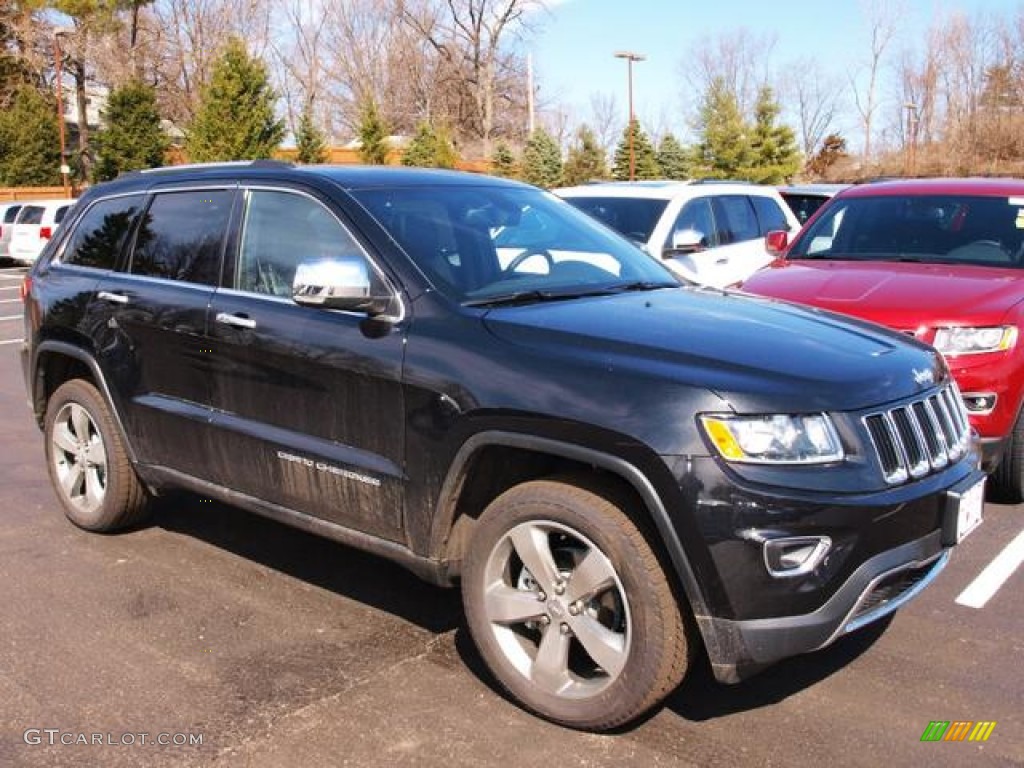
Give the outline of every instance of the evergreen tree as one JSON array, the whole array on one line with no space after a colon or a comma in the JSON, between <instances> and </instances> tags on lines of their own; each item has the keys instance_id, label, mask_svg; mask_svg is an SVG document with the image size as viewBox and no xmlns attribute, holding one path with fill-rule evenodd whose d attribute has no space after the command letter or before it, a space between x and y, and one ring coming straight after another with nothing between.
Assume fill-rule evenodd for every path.
<instances>
[{"instance_id":1,"label":"evergreen tree","mask_svg":"<svg viewBox=\"0 0 1024 768\"><path fill-rule=\"evenodd\" d=\"M106 127L95 137L95 144L100 154L95 172L98 180L109 180L126 171L162 166L168 143L167 138L161 127L157 106L155 89L138 81L134 81L112 91L109 95L104 116Z\"/></svg>"},{"instance_id":2,"label":"evergreen tree","mask_svg":"<svg viewBox=\"0 0 1024 768\"><path fill-rule=\"evenodd\" d=\"M315 124L312 112L312 105L307 103L302 110L295 136L297 153L296 154L296 161L302 164L319 164L327 162L328 156L325 137L322 131Z\"/></svg>"},{"instance_id":3,"label":"evergreen tree","mask_svg":"<svg viewBox=\"0 0 1024 768\"><path fill-rule=\"evenodd\" d=\"M781 110L770 87L765 86L759 92L755 110L755 121L751 145L752 153L752 164L744 176L757 183L768 184L778 184L791 178L800 169L800 158L794 131L789 127L777 122Z\"/></svg>"},{"instance_id":4,"label":"evergreen tree","mask_svg":"<svg viewBox=\"0 0 1024 768\"><path fill-rule=\"evenodd\" d=\"M220 58L215 62L210 81L202 91L199 107L187 135L186 148L190 159L195 162L241 160L268 158L278 146L285 133L283 122L275 117L274 108L276 97L269 83L267 69L262 61L250 56L240 40L232 37Z\"/></svg>"},{"instance_id":5,"label":"evergreen tree","mask_svg":"<svg viewBox=\"0 0 1024 768\"><path fill-rule=\"evenodd\" d=\"M454 168L457 156L449 134L444 128L436 129L427 122L423 122L418 126L416 134L402 156L402 165L410 166L444 168Z\"/></svg>"},{"instance_id":6,"label":"evergreen tree","mask_svg":"<svg viewBox=\"0 0 1024 768\"><path fill-rule=\"evenodd\" d=\"M536 186L548 188L559 186L562 180L563 168L560 148L553 138L543 128L538 128L529 138L524 148L522 160L522 176L523 180Z\"/></svg>"},{"instance_id":7,"label":"evergreen tree","mask_svg":"<svg viewBox=\"0 0 1024 768\"><path fill-rule=\"evenodd\" d=\"M649 138L635 118L623 131L622 137L616 149L612 171L612 176L617 180L630 180L630 146L629 141L631 128L633 132L634 178L640 180L661 178L661 173L654 148Z\"/></svg>"},{"instance_id":8,"label":"evergreen tree","mask_svg":"<svg viewBox=\"0 0 1024 768\"><path fill-rule=\"evenodd\" d=\"M358 130L358 136L360 143L359 155L363 163L370 165L381 165L386 164L389 150L387 140L389 129L379 112L374 101L370 98L364 104L361 110L360 122Z\"/></svg>"},{"instance_id":9,"label":"evergreen tree","mask_svg":"<svg viewBox=\"0 0 1024 768\"><path fill-rule=\"evenodd\" d=\"M569 151L564 170L564 185L576 185L607 177L607 167L604 153L598 144L595 134L588 126L584 125L577 131L576 141Z\"/></svg>"},{"instance_id":10,"label":"evergreen tree","mask_svg":"<svg viewBox=\"0 0 1024 768\"><path fill-rule=\"evenodd\" d=\"M687 150L671 133L667 133L659 144L657 152L657 161L663 177L672 180L686 180L692 177L692 159Z\"/></svg>"},{"instance_id":11,"label":"evergreen tree","mask_svg":"<svg viewBox=\"0 0 1024 768\"><path fill-rule=\"evenodd\" d=\"M491 158L491 171L494 175L507 178L515 178L518 174L516 159L510 147L504 142L499 142L496 146L494 153Z\"/></svg>"},{"instance_id":12,"label":"evergreen tree","mask_svg":"<svg viewBox=\"0 0 1024 768\"><path fill-rule=\"evenodd\" d=\"M752 166L752 154L749 136L749 129L742 117L736 98L721 78L716 78L708 89L698 117L697 128L699 137L695 172L697 176L715 178L739 178Z\"/></svg>"},{"instance_id":13,"label":"evergreen tree","mask_svg":"<svg viewBox=\"0 0 1024 768\"><path fill-rule=\"evenodd\" d=\"M61 183L60 166L62 159L60 155L59 129L57 124L55 102L45 97L32 87L22 86L14 94L10 108L0 113L0 185L11 186L55 186Z\"/></svg>"}]
</instances>

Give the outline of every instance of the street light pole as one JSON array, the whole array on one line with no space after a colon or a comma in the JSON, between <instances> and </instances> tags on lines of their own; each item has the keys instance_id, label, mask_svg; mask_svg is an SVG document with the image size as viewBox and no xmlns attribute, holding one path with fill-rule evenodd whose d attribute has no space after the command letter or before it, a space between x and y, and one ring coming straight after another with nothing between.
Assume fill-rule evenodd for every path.
<instances>
[{"instance_id":1,"label":"street light pole","mask_svg":"<svg viewBox=\"0 0 1024 768\"><path fill-rule=\"evenodd\" d=\"M617 58L627 59L628 79L628 106L629 114L628 133L629 155L629 181L635 181L634 125L633 94L633 63L645 60L647 56L630 51L618 51L613 54Z\"/></svg>"},{"instance_id":2,"label":"street light pole","mask_svg":"<svg viewBox=\"0 0 1024 768\"><path fill-rule=\"evenodd\" d=\"M60 44L61 30L55 30L54 35L54 47L57 115L58 119L60 150L60 170L64 195L70 198L69 187L69 169L66 163L66 138L63 102L62 61L63 56Z\"/></svg>"},{"instance_id":3,"label":"street light pole","mask_svg":"<svg viewBox=\"0 0 1024 768\"><path fill-rule=\"evenodd\" d=\"M907 127L909 146L909 150L907 154L907 164L906 175L911 177L915 175L917 131L919 120L917 104L908 102L903 105L907 112Z\"/></svg>"}]
</instances>

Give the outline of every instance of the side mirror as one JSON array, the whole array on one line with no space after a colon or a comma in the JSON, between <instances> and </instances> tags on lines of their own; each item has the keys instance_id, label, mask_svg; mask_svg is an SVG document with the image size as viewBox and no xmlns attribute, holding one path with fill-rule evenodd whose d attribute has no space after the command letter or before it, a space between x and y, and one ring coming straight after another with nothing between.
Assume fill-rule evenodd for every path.
<instances>
[{"instance_id":1,"label":"side mirror","mask_svg":"<svg viewBox=\"0 0 1024 768\"><path fill-rule=\"evenodd\" d=\"M354 255L301 263L297 266L292 287L292 298L295 303L306 306L361 312L371 316L382 314L387 310L391 300L390 294L374 295L372 290L373 282L369 266L363 257Z\"/></svg>"},{"instance_id":2,"label":"side mirror","mask_svg":"<svg viewBox=\"0 0 1024 768\"><path fill-rule=\"evenodd\" d=\"M698 252L705 249L705 238L704 234L694 229L675 230L671 237L670 246L665 249L664 255L666 258L679 254Z\"/></svg>"},{"instance_id":3,"label":"side mirror","mask_svg":"<svg viewBox=\"0 0 1024 768\"><path fill-rule=\"evenodd\" d=\"M784 230L778 230L767 233L765 240L765 246L768 254L775 258L780 257L784 252L789 244L789 233Z\"/></svg>"}]
</instances>

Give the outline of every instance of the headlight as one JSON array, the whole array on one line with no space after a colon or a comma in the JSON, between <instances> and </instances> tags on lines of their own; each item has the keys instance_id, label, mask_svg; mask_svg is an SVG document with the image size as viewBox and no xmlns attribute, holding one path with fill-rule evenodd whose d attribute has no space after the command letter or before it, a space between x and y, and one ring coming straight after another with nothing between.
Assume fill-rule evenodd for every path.
<instances>
[{"instance_id":1,"label":"headlight","mask_svg":"<svg viewBox=\"0 0 1024 768\"><path fill-rule=\"evenodd\" d=\"M1016 326L997 326L995 327L964 327L942 328L937 330L933 345L938 351L947 356L982 353L1007 350L1013 347L1016 341L1018 333Z\"/></svg>"},{"instance_id":2,"label":"headlight","mask_svg":"<svg viewBox=\"0 0 1024 768\"><path fill-rule=\"evenodd\" d=\"M841 460L845 456L838 435L828 416L824 414L807 415L763 415L755 416L701 415L700 419L709 438L724 459L731 461L767 464L818 464Z\"/></svg>"}]
</instances>

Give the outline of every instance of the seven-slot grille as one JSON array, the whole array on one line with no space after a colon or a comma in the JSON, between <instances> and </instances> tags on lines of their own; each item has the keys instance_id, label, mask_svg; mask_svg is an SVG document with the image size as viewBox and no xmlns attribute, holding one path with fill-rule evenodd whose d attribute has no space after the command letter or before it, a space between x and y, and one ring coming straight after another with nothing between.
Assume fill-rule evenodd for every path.
<instances>
[{"instance_id":1,"label":"seven-slot grille","mask_svg":"<svg viewBox=\"0 0 1024 768\"><path fill-rule=\"evenodd\" d=\"M970 429L965 408L955 382L937 392L920 400L864 417L864 422L876 451L886 482L893 485L919 478L938 470L959 459L968 449Z\"/></svg>"}]
</instances>

